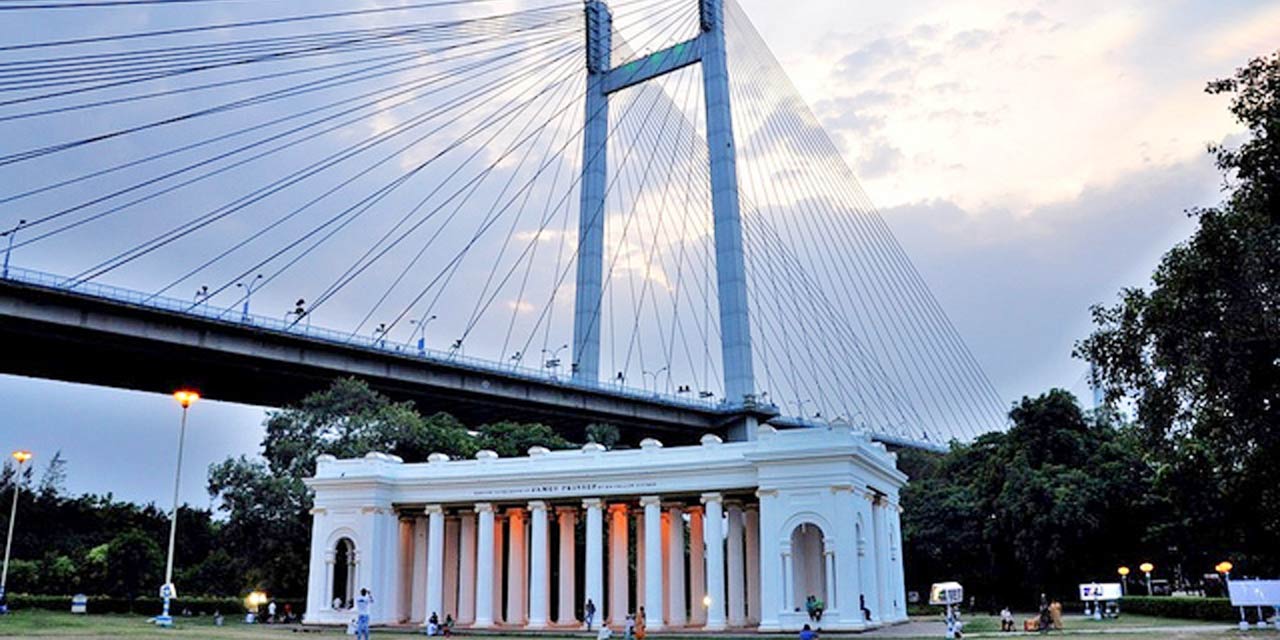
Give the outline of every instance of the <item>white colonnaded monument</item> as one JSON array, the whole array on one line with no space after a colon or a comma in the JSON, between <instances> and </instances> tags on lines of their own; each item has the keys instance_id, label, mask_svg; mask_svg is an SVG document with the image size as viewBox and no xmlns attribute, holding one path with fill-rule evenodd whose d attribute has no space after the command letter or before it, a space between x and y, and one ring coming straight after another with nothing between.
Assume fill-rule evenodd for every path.
<instances>
[{"instance_id":1,"label":"white colonnaded monument","mask_svg":"<svg viewBox=\"0 0 1280 640\"><path fill-rule=\"evenodd\" d=\"M522 629L582 628L584 603L596 605L595 624L623 625L626 615L645 606L648 630L798 629L810 621L805 602L811 595L824 603L821 629L860 630L906 620L898 494L907 477L895 468L896 456L861 432L840 424L825 427L783 430L759 426L754 440L726 443L714 435L703 436L700 446L667 447L649 438L637 449L607 451L596 443L565 452L533 447L524 458L499 458L493 451L481 451L474 460L452 460L438 453L424 463L407 464L393 456L373 452L357 460L320 456L315 476L306 482L315 492L306 623L345 624L352 618L351 602L363 587L374 593L373 624L421 624L433 614L453 617L459 627Z\"/></svg>"}]
</instances>

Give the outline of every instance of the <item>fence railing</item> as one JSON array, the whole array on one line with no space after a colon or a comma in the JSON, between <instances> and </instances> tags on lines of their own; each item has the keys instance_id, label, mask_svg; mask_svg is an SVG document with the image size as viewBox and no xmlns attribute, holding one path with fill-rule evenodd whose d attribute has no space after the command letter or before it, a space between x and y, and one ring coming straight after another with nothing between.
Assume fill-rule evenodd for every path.
<instances>
[{"instance_id":1,"label":"fence railing","mask_svg":"<svg viewBox=\"0 0 1280 640\"><path fill-rule=\"evenodd\" d=\"M460 367L477 372L514 377L571 388L702 410L727 410L735 408L727 402L681 394L669 394L615 384L583 381L549 370L493 361L466 355L457 350L420 349L414 345L388 339L315 326L306 318L296 321L248 313L243 305L239 308L215 306L206 300L188 300L156 295L125 288L88 281L75 281L50 273L10 266L3 279L28 285L103 299L136 307L186 315L235 326L250 326L258 330L284 334L316 341L390 354L431 363Z\"/></svg>"}]
</instances>

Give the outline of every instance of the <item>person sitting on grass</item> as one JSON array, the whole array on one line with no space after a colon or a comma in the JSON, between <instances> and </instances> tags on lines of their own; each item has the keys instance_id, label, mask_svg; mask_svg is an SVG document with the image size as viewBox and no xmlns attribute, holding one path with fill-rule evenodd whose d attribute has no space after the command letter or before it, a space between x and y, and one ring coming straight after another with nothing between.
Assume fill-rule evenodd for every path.
<instances>
[{"instance_id":1,"label":"person sitting on grass","mask_svg":"<svg viewBox=\"0 0 1280 640\"><path fill-rule=\"evenodd\" d=\"M818 640L818 634L816 631L812 630L809 624L805 624L799 634L799 640Z\"/></svg>"}]
</instances>

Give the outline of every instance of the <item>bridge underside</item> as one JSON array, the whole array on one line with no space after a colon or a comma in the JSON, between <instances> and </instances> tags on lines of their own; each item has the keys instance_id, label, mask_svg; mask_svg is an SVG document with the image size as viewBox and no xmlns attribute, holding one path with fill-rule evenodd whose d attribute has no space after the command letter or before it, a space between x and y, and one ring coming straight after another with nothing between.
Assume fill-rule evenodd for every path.
<instances>
[{"instance_id":1,"label":"bridge underside","mask_svg":"<svg viewBox=\"0 0 1280 640\"><path fill-rule=\"evenodd\" d=\"M629 439L652 435L672 444L695 442L705 432L721 432L744 416L742 411L685 405L574 384L479 368L463 363L430 360L384 350L332 343L244 324L146 308L117 301L9 281L0 281L0 344L4 344L0 373L168 394L184 386L198 389L207 399L273 407L288 405L344 376L356 376L396 400L412 400L423 413L446 411L472 427L499 420L536 421L548 424L567 437L581 439L586 425L604 421L621 427ZM766 413L755 416L763 422L773 416Z\"/></svg>"}]
</instances>

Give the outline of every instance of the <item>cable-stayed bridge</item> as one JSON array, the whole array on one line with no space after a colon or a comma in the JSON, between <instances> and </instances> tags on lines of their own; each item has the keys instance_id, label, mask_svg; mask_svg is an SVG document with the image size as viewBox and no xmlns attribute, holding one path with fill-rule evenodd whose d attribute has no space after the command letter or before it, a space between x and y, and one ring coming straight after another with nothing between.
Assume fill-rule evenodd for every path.
<instances>
[{"instance_id":1,"label":"cable-stayed bridge","mask_svg":"<svg viewBox=\"0 0 1280 640\"><path fill-rule=\"evenodd\" d=\"M0 140L0 222L6 244L0 290L0 329L6 344L3 372L158 391L193 383L212 398L272 405L287 402L337 375L354 374L429 410L450 410L469 422L507 418L544 420L572 432L591 422L612 422L679 441L712 429L743 437L760 420L797 426L841 419L899 445L933 447L1003 427L1003 404L907 256L740 7L717 0L632 0L513 3L494 0L436 0L356 7L338 2L203 0L17 0L0 5Z\"/></svg>"}]
</instances>

